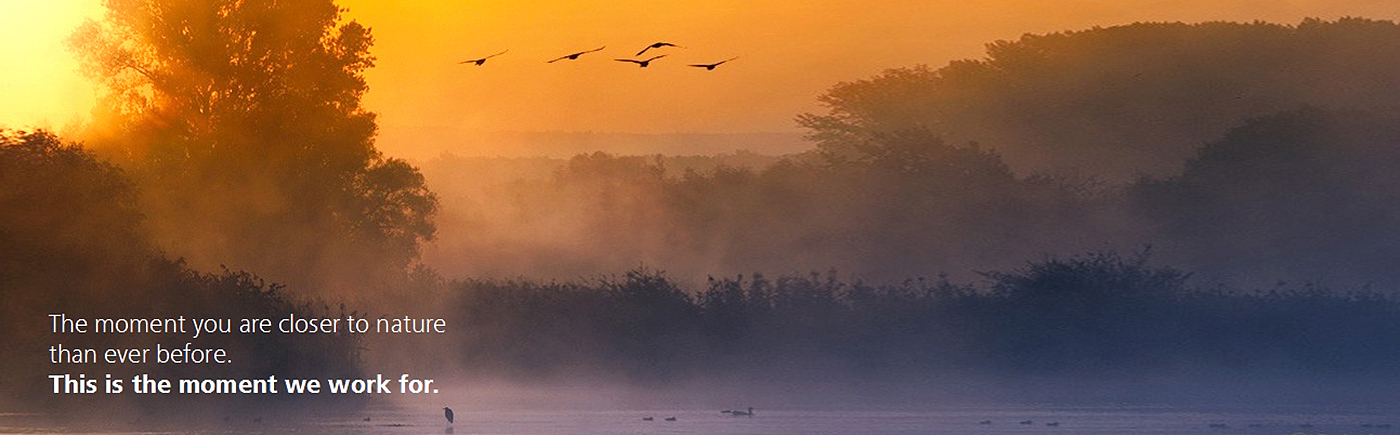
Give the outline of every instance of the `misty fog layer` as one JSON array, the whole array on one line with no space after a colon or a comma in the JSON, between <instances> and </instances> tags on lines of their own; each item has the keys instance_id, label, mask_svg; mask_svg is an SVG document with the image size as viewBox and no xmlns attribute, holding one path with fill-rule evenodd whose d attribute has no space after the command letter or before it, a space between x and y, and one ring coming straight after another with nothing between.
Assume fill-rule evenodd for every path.
<instances>
[{"instance_id":1,"label":"misty fog layer","mask_svg":"<svg viewBox=\"0 0 1400 435\"><path fill-rule=\"evenodd\" d=\"M445 204L439 223L444 236L427 250L426 260L448 276L576 278L644 266L661 269L691 286L707 277L757 272L794 273L834 270L848 276L885 282L944 274L961 281L977 280L976 271L1013 268L1027 261L1105 249L1127 251L1153 245L1162 260L1196 272L1202 281L1265 289L1280 281L1313 282L1350 289L1366 285L1389 291L1400 277L1388 264L1397 245L1396 148L1400 112L1304 109L1249 120L1199 149L1180 175L1115 186L1085 178L1017 176L993 153L974 146L954 147L923 133L883 135L865 145L873 153L856 161L818 154L787 157L779 161L710 159L711 170L684 169L687 160L590 154L568 160L442 159L426 164L426 173Z\"/></svg>"}]
</instances>

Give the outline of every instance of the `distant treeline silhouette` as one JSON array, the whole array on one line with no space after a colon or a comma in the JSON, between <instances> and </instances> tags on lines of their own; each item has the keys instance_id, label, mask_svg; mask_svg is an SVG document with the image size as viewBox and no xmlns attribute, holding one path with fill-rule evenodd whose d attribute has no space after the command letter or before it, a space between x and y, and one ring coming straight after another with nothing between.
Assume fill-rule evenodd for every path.
<instances>
[{"instance_id":1,"label":"distant treeline silhouette","mask_svg":"<svg viewBox=\"0 0 1400 435\"><path fill-rule=\"evenodd\" d=\"M956 60L940 68L921 66L892 69L874 77L837 84L818 99L828 109L823 113L800 115L799 122L825 151L847 153L871 133L924 129L954 144L976 141L996 148L1017 172L1077 173L1116 182L1129 181L1142 174L1159 177L1174 173L1199 145L1217 138L1246 119L1310 105L1329 109L1397 107L1400 97L1400 26L1391 21L1344 18L1333 21L1306 19L1295 25L1259 22L1145 23L1022 36L1018 39L989 43L983 59Z\"/></svg>"},{"instance_id":2,"label":"distant treeline silhouette","mask_svg":"<svg viewBox=\"0 0 1400 435\"><path fill-rule=\"evenodd\" d=\"M566 278L627 269L640 263L665 268L675 279L691 283L710 274L835 268L870 280L890 281L942 271L961 281L974 277L970 271L1012 268L1026 259L1105 249L1129 250L1142 245L1157 246L1160 259L1197 272L1200 278L1245 288L1270 287L1276 282L1326 282L1343 287L1373 286L1391 292L1400 284L1400 272L1387 263L1397 257L1400 193L1400 111L1304 108L1246 120L1220 138L1201 147L1178 175L1117 184L1086 177L1015 174L996 152L977 145L951 145L924 130L869 134L852 153L812 153L744 167L720 165L694 171L679 168L696 162L594 153L549 166L545 161L499 161L500 167L518 167L515 173L477 169L493 161L441 160L428 165L431 182L444 199L445 213L441 225L465 236L442 239L432 256L447 276L524 276Z\"/></svg>"},{"instance_id":3,"label":"distant treeline silhouette","mask_svg":"<svg viewBox=\"0 0 1400 435\"><path fill-rule=\"evenodd\" d=\"M1146 251L1127 257L1107 252L1033 262L1017 270L987 273L985 285L956 285L944 279L918 279L892 285L843 280L828 274L712 278L704 288L687 292L659 271L635 270L622 276L588 281L465 280L452 284L458 317L467 335L459 354L463 368L476 373L551 380L582 375L619 378L646 383L704 379L806 381L836 378L894 380L953 374L1017 377L1032 376L1105 381L1146 378L1269 380L1304 379L1365 379L1393 383L1400 361L1400 299L1368 292L1345 292L1306 286L1244 292L1188 285L1186 271L1148 265Z\"/></svg>"}]
</instances>

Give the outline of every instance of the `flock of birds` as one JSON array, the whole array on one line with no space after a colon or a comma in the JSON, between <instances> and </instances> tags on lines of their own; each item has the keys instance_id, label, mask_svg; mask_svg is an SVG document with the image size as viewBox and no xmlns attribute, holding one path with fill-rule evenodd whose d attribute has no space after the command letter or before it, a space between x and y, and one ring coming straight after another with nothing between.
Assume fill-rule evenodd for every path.
<instances>
[{"instance_id":1,"label":"flock of birds","mask_svg":"<svg viewBox=\"0 0 1400 435\"><path fill-rule=\"evenodd\" d=\"M631 58L615 58L614 61L632 63L644 68L649 66L651 62L667 56L665 53L644 59L640 58L650 50L669 47L680 48L686 48L670 42L655 42L643 48ZM551 63L567 60L571 61L577 60L583 55L604 50L607 46L601 46L595 49L586 50L564 55L545 61ZM464 60L457 63L479 66L484 65L487 60L508 53L509 49L500 52L479 58ZM735 60L738 56L716 62L701 64L687 64L687 66L712 70L725 63Z\"/></svg>"}]
</instances>

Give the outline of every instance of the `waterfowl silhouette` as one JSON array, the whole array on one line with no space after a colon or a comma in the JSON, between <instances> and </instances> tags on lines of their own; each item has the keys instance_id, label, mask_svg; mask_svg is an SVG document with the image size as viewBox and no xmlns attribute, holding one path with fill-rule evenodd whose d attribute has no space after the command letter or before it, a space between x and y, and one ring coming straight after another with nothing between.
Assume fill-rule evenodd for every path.
<instances>
[{"instance_id":1,"label":"waterfowl silhouette","mask_svg":"<svg viewBox=\"0 0 1400 435\"><path fill-rule=\"evenodd\" d=\"M667 421L671 421L672 422L677 421L677 418L673 416L672 417L668 417L663 420Z\"/></svg>"},{"instance_id":2,"label":"waterfowl silhouette","mask_svg":"<svg viewBox=\"0 0 1400 435\"><path fill-rule=\"evenodd\" d=\"M454 414L451 408L447 407L443 407L444 413L446 419L450 424L454 422Z\"/></svg>"},{"instance_id":3,"label":"waterfowl silhouette","mask_svg":"<svg viewBox=\"0 0 1400 435\"><path fill-rule=\"evenodd\" d=\"M724 63L737 59L739 57L734 57L729 59L709 64L693 64L687 65L693 67L701 67L707 70L714 70L718 66Z\"/></svg>"},{"instance_id":4,"label":"waterfowl silhouette","mask_svg":"<svg viewBox=\"0 0 1400 435\"><path fill-rule=\"evenodd\" d=\"M506 50L501 52L480 58L476 59L472 59L459 62L459 64L474 64L480 66L484 64L486 60L506 53L509 50Z\"/></svg>"},{"instance_id":5,"label":"waterfowl silhouette","mask_svg":"<svg viewBox=\"0 0 1400 435\"><path fill-rule=\"evenodd\" d=\"M551 63L562 60L577 60L581 55L585 54L599 51L603 50L606 46L603 46L596 49L583 51L570 54L566 55L547 61L546 63Z\"/></svg>"},{"instance_id":6,"label":"waterfowl silhouette","mask_svg":"<svg viewBox=\"0 0 1400 435\"><path fill-rule=\"evenodd\" d=\"M730 412L731 415L736 417L743 416L754 417L754 408L749 406L747 412L739 410L734 410Z\"/></svg>"},{"instance_id":7,"label":"waterfowl silhouette","mask_svg":"<svg viewBox=\"0 0 1400 435\"><path fill-rule=\"evenodd\" d=\"M672 43L664 42L657 42L647 46L636 54L636 56L641 56L647 51L654 48L669 47L685 48L678 45Z\"/></svg>"},{"instance_id":8,"label":"waterfowl silhouette","mask_svg":"<svg viewBox=\"0 0 1400 435\"><path fill-rule=\"evenodd\" d=\"M993 423L992 420L988 420L990 419L986 420L983 420L978 422L978 424L983 425L990 425Z\"/></svg>"},{"instance_id":9,"label":"waterfowl silhouette","mask_svg":"<svg viewBox=\"0 0 1400 435\"><path fill-rule=\"evenodd\" d=\"M635 63L639 65L639 67L646 68L649 64L649 63L655 60L667 56L665 55L658 55L645 60L625 59L614 59L615 61Z\"/></svg>"},{"instance_id":10,"label":"waterfowl silhouette","mask_svg":"<svg viewBox=\"0 0 1400 435\"><path fill-rule=\"evenodd\" d=\"M643 417L642 420L645 421L654 421L654 417L647 416L649 417Z\"/></svg>"}]
</instances>

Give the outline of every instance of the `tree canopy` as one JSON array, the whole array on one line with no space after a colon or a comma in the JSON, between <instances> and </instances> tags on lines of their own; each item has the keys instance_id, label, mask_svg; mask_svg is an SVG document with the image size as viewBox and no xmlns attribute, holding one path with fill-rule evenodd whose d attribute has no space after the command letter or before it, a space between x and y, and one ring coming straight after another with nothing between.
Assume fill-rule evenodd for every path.
<instances>
[{"instance_id":1,"label":"tree canopy","mask_svg":"<svg viewBox=\"0 0 1400 435\"><path fill-rule=\"evenodd\" d=\"M1400 222L1400 179L1394 168L1400 160L1400 112L1389 110L1326 110L1308 108L1252 119L1201 148L1179 176L1161 180L1142 180L1129 191L1136 214L1163 229L1159 239L1179 251L1192 252L1193 268L1215 275L1326 276L1331 283L1368 283L1391 288L1398 282L1389 261L1400 253L1400 237L1394 229Z\"/></svg>"},{"instance_id":2,"label":"tree canopy","mask_svg":"<svg viewBox=\"0 0 1400 435\"><path fill-rule=\"evenodd\" d=\"M274 279L301 284L327 285L326 276L401 271L416 258L418 243L431 238L436 201L416 169L402 161L382 156L374 147L375 117L360 102L368 88L362 73L374 64L370 29L341 17L342 10L330 0L295 1L249 0L108 0L105 19L84 23L69 40L87 72L105 92L89 137L94 146L132 169L140 183L157 241L164 247L204 268L224 263L253 269Z\"/></svg>"},{"instance_id":3,"label":"tree canopy","mask_svg":"<svg viewBox=\"0 0 1400 435\"><path fill-rule=\"evenodd\" d=\"M1243 120L1309 105L1336 108L1394 106L1400 95L1400 24L1346 17L1337 21L1305 20L1296 25L1261 23L1145 23L1036 35L988 44L985 59L954 61L939 69L921 66L893 69L871 78L837 84L820 97L827 113L801 115L798 120L825 151L859 155L854 146L871 133L925 129L953 143L975 141L993 145L1017 172L1083 173L1117 181L1131 180L1140 174L1159 176L1175 173L1201 143L1215 139Z\"/></svg>"}]
</instances>

